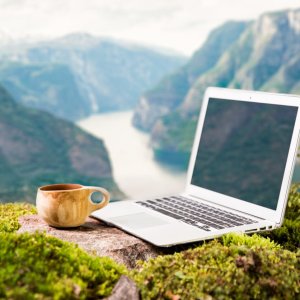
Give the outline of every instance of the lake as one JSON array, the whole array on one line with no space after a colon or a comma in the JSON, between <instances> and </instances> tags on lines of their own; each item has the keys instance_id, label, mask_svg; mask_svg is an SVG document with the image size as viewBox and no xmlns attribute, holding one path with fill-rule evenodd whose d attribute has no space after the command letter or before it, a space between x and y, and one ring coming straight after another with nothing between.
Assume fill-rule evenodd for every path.
<instances>
[{"instance_id":1,"label":"lake","mask_svg":"<svg viewBox=\"0 0 300 300\"><path fill-rule=\"evenodd\" d=\"M163 195L178 194L184 190L186 173L163 165L155 160L151 147L149 146L150 140L149 134L140 131L133 127L131 122L133 111L127 111L125 112L114 112L94 115L77 123L83 129L97 137L103 139L110 157L113 171L113 176L122 191L131 199L143 199L147 197L154 197Z\"/></svg>"}]
</instances>

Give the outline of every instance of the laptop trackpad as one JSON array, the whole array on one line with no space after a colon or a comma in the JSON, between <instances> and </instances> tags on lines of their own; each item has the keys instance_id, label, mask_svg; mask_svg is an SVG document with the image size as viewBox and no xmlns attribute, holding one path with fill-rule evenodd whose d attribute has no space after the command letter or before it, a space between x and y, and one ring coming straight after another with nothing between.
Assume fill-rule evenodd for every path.
<instances>
[{"instance_id":1,"label":"laptop trackpad","mask_svg":"<svg viewBox=\"0 0 300 300\"><path fill-rule=\"evenodd\" d=\"M133 229L140 229L150 227L158 226L167 224L169 223L161 219L146 213L137 213L135 214L131 214L110 218L109 222L110 221L111 221L117 225L122 226L122 225Z\"/></svg>"}]
</instances>

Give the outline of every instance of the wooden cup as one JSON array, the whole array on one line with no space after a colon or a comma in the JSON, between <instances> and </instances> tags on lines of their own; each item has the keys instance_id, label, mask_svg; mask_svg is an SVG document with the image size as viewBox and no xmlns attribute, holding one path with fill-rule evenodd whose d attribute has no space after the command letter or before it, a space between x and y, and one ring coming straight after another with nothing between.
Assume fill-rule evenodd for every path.
<instances>
[{"instance_id":1,"label":"wooden cup","mask_svg":"<svg viewBox=\"0 0 300 300\"><path fill-rule=\"evenodd\" d=\"M103 188L99 187L84 186L77 184L52 184L54 185L49 185L38 188L36 203L38 214L45 222L54 227L77 227L83 224L88 216L94 211L103 208L109 203L110 195L108 191ZM97 204L92 202L91 195L95 192L101 192L103 196L102 202Z\"/></svg>"}]
</instances>

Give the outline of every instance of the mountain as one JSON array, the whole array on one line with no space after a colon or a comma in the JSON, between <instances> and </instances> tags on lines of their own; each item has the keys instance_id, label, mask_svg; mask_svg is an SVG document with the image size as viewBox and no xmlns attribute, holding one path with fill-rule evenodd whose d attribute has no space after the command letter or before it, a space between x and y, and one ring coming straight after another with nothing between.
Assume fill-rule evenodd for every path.
<instances>
[{"instance_id":1,"label":"mountain","mask_svg":"<svg viewBox=\"0 0 300 300\"><path fill-rule=\"evenodd\" d=\"M171 75L164 78L158 85L151 89L142 96L134 112L133 123L136 127L147 131L151 129L155 123L160 117L169 113L178 107L181 103L189 90L198 77L214 67L221 56L240 36L245 29L247 24L246 22L227 22L222 26L212 31L204 44L191 58L185 65Z\"/></svg>"},{"instance_id":2,"label":"mountain","mask_svg":"<svg viewBox=\"0 0 300 300\"><path fill-rule=\"evenodd\" d=\"M41 110L47 111L58 117L71 120L75 120L86 117L91 111L89 103L87 99L81 91L77 84L75 76L69 67L63 64L34 64L12 63L4 63L0 68L0 82L10 93L14 98L24 105Z\"/></svg>"},{"instance_id":3,"label":"mountain","mask_svg":"<svg viewBox=\"0 0 300 300\"><path fill-rule=\"evenodd\" d=\"M76 182L85 185L103 186L112 192L113 199L119 199L122 195L113 179L111 167L107 151L102 141L86 133L71 123L54 117L48 113L25 107L15 102L6 90L0 86L0 166L1 170L0 177L0 202L28 201L35 202L35 196L37 187L42 185L63 182Z\"/></svg>"},{"instance_id":4,"label":"mountain","mask_svg":"<svg viewBox=\"0 0 300 300\"><path fill-rule=\"evenodd\" d=\"M79 33L65 36L54 40L13 44L2 47L0 51L0 82L18 102L30 107L41 109L68 120L75 121L92 113L119 110L129 109L135 106L141 93L155 84L165 75L181 65L186 60L181 56L131 44L93 36L87 34Z\"/></svg>"},{"instance_id":5,"label":"mountain","mask_svg":"<svg viewBox=\"0 0 300 300\"><path fill-rule=\"evenodd\" d=\"M204 44L184 67L177 72L182 78L177 85L174 80L174 76L167 77L141 98L136 110L135 122L136 126L151 131L152 143L156 156L163 160L170 160L178 162L185 167L190 151L204 90L209 86L227 87L289 93L300 93L300 9L263 14L259 19L248 23L227 23L213 31ZM222 44L223 40L231 39L219 54L214 56L210 64L210 68L203 69L203 65L197 65L198 77L192 81L188 88L181 89L180 82L184 84L190 79L189 73L181 71L193 63L197 53L213 53L216 46L209 43L214 37L215 45ZM232 34L226 31L228 24L234 28L240 28L233 39ZM153 111L157 112L160 105L160 113L153 119ZM172 96L176 94L181 96L176 99ZM145 103L147 108L142 110ZM217 32L222 33L218 37Z\"/></svg>"}]
</instances>

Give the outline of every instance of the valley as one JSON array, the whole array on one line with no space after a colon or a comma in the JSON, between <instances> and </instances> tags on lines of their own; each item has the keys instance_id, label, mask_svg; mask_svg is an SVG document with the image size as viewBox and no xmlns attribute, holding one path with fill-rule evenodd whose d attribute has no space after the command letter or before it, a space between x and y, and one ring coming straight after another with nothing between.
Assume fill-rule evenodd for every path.
<instances>
[{"instance_id":1,"label":"valley","mask_svg":"<svg viewBox=\"0 0 300 300\"><path fill-rule=\"evenodd\" d=\"M275 92L300 94L300 55L300 9L270 13L266 13L256 20L249 22L228 22L212 31L203 45L194 54L186 64L171 75L167 76L154 87L142 95L135 111L133 122L136 127L151 133L151 144L155 153L161 153L164 160L170 156L177 157L177 161L185 168L187 155L191 150L193 137L204 91L209 86L214 86Z\"/></svg>"},{"instance_id":2,"label":"valley","mask_svg":"<svg viewBox=\"0 0 300 300\"><path fill-rule=\"evenodd\" d=\"M138 199L153 198L158 196L176 194L180 193L184 190L186 170L179 170L167 165L159 163L154 156L151 147L148 134L134 128L131 122L133 111L126 111L124 112L114 112L95 115L80 121L78 125L83 129L104 141L111 161L113 177L122 191L126 194L125 198L130 199Z\"/></svg>"},{"instance_id":3,"label":"valley","mask_svg":"<svg viewBox=\"0 0 300 300\"><path fill-rule=\"evenodd\" d=\"M300 9L265 14L253 21L229 21L213 30L208 36L206 41L188 60L183 56L106 38L102 38L83 33L76 33L51 40L5 44L0 48L0 159L1 171L0 201L33 201L35 190L38 185L64 181L77 182L89 185L102 185L111 189L115 200L150 195L154 185L158 194L178 192L182 188L204 90L209 86L215 86L300 94ZM299 177L299 166L295 172L295 178Z\"/></svg>"}]
</instances>

